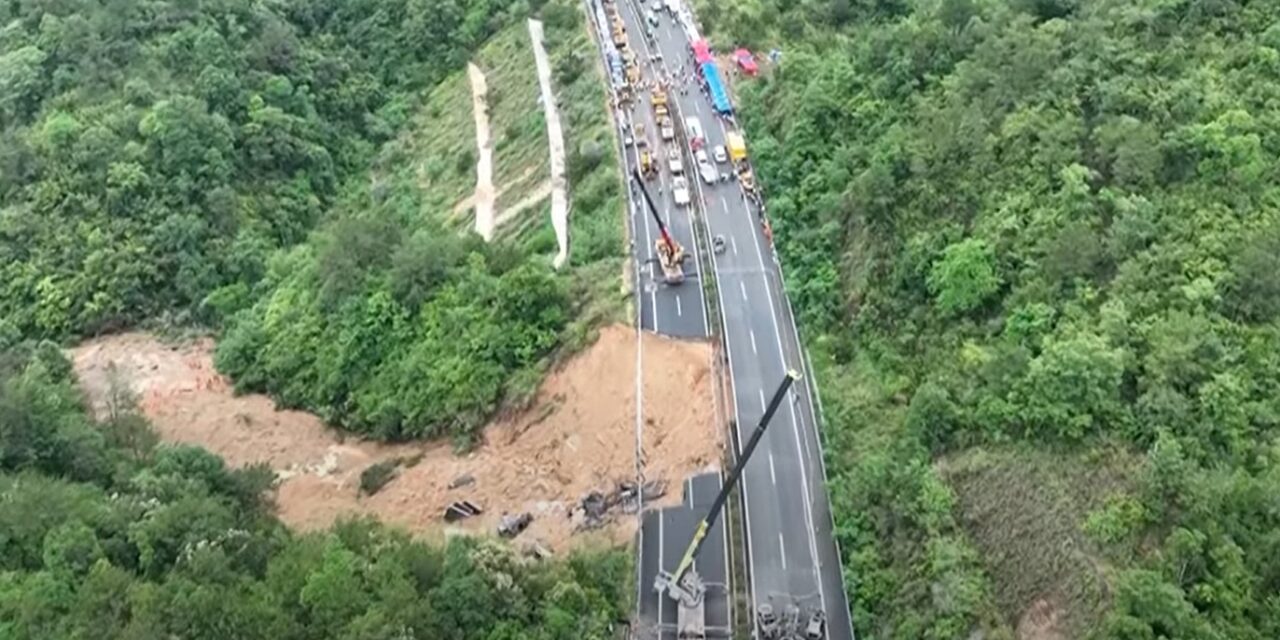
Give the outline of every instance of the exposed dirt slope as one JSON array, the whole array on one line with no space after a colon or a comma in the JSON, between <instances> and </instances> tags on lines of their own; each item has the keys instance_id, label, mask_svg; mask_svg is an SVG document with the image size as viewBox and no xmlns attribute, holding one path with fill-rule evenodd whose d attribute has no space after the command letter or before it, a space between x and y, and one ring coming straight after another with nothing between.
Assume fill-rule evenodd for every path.
<instances>
[{"instance_id":1,"label":"exposed dirt slope","mask_svg":"<svg viewBox=\"0 0 1280 640\"><path fill-rule=\"evenodd\" d=\"M568 217L567 180L565 170L565 143L551 78L551 65L544 46L542 22L529 18L528 25L539 81L548 137L551 180L551 218L560 250L552 261L556 269L564 265L568 255Z\"/></svg>"},{"instance_id":2,"label":"exposed dirt slope","mask_svg":"<svg viewBox=\"0 0 1280 640\"><path fill-rule=\"evenodd\" d=\"M310 413L276 410L270 399L261 395L233 396L227 381L212 368L209 340L171 348L148 334L132 333L97 339L71 351L83 387L95 402L105 394L111 366L139 393L141 408L166 441L199 444L225 457L232 466L265 461L282 474L277 500L282 519L301 529L324 527L345 513L369 513L422 534L446 531L441 514L450 501L466 498L486 508L484 516L460 524L465 530L490 532L503 511L532 511L536 519L526 535L556 549L590 537L572 536L566 509L590 489L609 490L616 481L634 477L635 333L631 328L616 326L603 329L597 343L548 376L531 409L499 420L485 431L485 444L466 456L455 456L446 445L383 445L343 438ZM721 438L711 419L709 346L644 335L647 476L668 479L675 488L666 501L677 501L680 481L688 473L717 464ZM359 472L376 461L422 454L422 459L372 497L358 497ZM620 542L631 535L634 519L624 516L602 534ZM465 473L475 477L474 485L448 491L448 482Z\"/></svg>"},{"instance_id":3,"label":"exposed dirt slope","mask_svg":"<svg viewBox=\"0 0 1280 640\"><path fill-rule=\"evenodd\" d=\"M487 241L492 240L494 221L494 204L496 200L496 194L493 182L493 146L489 123L486 77L483 71L473 63L468 63L468 72L472 93L472 105L476 131L477 160L476 171L476 187L472 200L475 212L474 230Z\"/></svg>"}]
</instances>

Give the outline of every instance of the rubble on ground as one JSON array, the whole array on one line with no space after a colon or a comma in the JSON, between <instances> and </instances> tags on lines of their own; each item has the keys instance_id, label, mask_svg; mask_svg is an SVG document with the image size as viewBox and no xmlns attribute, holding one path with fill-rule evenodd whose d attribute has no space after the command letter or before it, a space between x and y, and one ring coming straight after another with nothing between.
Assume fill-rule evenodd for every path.
<instances>
[{"instance_id":1,"label":"rubble on ground","mask_svg":"<svg viewBox=\"0 0 1280 640\"><path fill-rule=\"evenodd\" d=\"M525 556L541 560L550 559L553 555L552 551L545 546L540 540L535 539L524 542L521 546L521 551Z\"/></svg>"},{"instance_id":2,"label":"rubble on ground","mask_svg":"<svg viewBox=\"0 0 1280 640\"><path fill-rule=\"evenodd\" d=\"M621 481L617 483L614 490L608 494L598 491L591 491L580 499L569 512L568 516L572 523L574 532L598 529L614 522L614 515L618 510L625 514L635 514L639 509L641 502L655 500L665 495L667 490L667 483L663 480L652 480L645 482L641 489L635 481Z\"/></svg>"},{"instance_id":3,"label":"rubble on ground","mask_svg":"<svg viewBox=\"0 0 1280 640\"><path fill-rule=\"evenodd\" d=\"M528 512L523 512L516 515L504 513L501 518L497 527L497 534L502 537L507 538L513 538L517 536L526 529L533 520L533 516Z\"/></svg>"},{"instance_id":4,"label":"rubble on ground","mask_svg":"<svg viewBox=\"0 0 1280 640\"><path fill-rule=\"evenodd\" d=\"M601 543L626 544L633 536L637 519L618 514L633 514L639 495L633 484L621 501L611 502L619 478L635 478L635 364L637 347L643 347L645 360L665 362L664 367L645 367L642 382L644 397L687 397L687 402L646 404L643 456L647 477L682 478L721 459L723 429L714 427L712 351L704 342L671 339L644 332L638 342L634 326L609 325L601 328L593 346L551 368L529 409L504 412L479 433L475 448L460 456L448 441L391 444L364 441L326 426L317 415L278 409L269 397L256 394L236 395L230 381L219 375L212 364L212 340L204 339L173 346L141 332L106 336L85 343L71 352L79 381L97 411L104 411L112 389L113 375L127 382L163 442L200 445L223 456L230 468L265 462L280 475L274 498L282 521L300 531L322 529L347 516L367 514L420 535L493 534L502 513L530 512L534 520L516 541L535 540L557 554L579 546ZM362 471L383 461L417 459L422 463L400 465L400 473L372 496L359 494ZM606 496L605 526L590 530L575 530L578 519L567 517L594 490ZM449 522L444 516L449 507L464 500L483 512ZM658 499L650 486L643 491L644 504L665 506L680 499L678 495Z\"/></svg>"},{"instance_id":5,"label":"rubble on ground","mask_svg":"<svg viewBox=\"0 0 1280 640\"><path fill-rule=\"evenodd\" d=\"M461 500L452 503L447 507L444 513L444 521L451 523L482 514L484 510L478 505L466 500Z\"/></svg>"}]
</instances>

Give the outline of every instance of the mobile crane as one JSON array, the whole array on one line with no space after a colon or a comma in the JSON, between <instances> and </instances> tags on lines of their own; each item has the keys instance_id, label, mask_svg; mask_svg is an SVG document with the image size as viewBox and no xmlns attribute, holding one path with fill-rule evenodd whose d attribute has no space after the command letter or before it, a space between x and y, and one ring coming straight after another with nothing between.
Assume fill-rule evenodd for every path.
<instances>
[{"instance_id":1,"label":"mobile crane","mask_svg":"<svg viewBox=\"0 0 1280 640\"><path fill-rule=\"evenodd\" d=\"M743 449L741 454L702 521L698 524L690 544L674 572L659 571L653 586L660 596L664 593L677 603L677 637L681 640L702 640L706 639L705 618L705 603L706 587L696 570L694 563L709 532L715 524L726 503L730 493L739 480L747 462L753 454L767 427L791 386L801 376L795 370L788 370ZM763 605L760 612L761 632L769 639L782 638L785 631L775 620L770 605ZM815 611L810 624L801 636L806 640L823 640L825 633L822 623L822 611Z\"/></svg>"},{"instance_id":2,"label":"mobile crane","mask_svg":"<svg viewBox=\"0 0 1280 640\"><path fill-rule=\"evenodd\" d=\"M664 281L670 285L676 285L682 283L685 278L683 262L687 256L684 249L672 238L644 185L644 180L638 172L633 169L633 177L636 186L642 194L652 216L658 226L661 236L655 243L655 249L657 253L659 265L663 273Z\"/></svg>"}]
</instances>

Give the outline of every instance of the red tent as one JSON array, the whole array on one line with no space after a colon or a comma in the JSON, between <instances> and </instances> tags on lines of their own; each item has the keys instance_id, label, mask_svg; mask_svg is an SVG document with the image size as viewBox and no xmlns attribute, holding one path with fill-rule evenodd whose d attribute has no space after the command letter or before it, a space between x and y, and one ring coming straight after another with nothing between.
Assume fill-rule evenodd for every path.
<instances>
[{"instance_id":1,"label":"red tent","mask_svg":"<svg viewBox=\"0 0 1280 640\"><path fill-rule=\"evenodd\" d=\"M692 47L695 59L698 64L711 60L711 56L709 46L704 39L700 39L692 43Z\"/></svg>"},{"instance_id":2,"label":"red tent","mask_svg":"<svg viewBox=\"0 0 1280 640\"><path fill-rule=\"evenodd\" d=\"M734 52L734 57L740 69L748 75L755 76L758 72L758 66L754 59L752 54L746 48L740 48Z\"/></svg>"}]
</instances>

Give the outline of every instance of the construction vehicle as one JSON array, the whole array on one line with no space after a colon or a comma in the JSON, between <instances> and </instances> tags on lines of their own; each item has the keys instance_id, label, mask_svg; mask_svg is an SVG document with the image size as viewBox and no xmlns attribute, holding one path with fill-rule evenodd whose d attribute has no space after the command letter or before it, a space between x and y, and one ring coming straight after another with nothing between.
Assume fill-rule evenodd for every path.
<instances>
[{"instance_id":1,"label":"construction vehicle","mask_svg":"<svg viewBox=\"0 0 1280 640\"><path fill-rule=\"evenodd\" d=\"M659 265L663 273L665 283L671 285L677 285L683 282L685 277L683 266L683 261L687 256L684 249L671 236L649 194L639 173L633 170L633 177L636 185L643 197L653 218L657 223L660 233L660 237L655 243L655 250L657 254Z\"/></svg>"},{"instance_id":2,"label":"construction vehicle","mask_svg":"<svg viewBox=\"0 0 1280 640\"><path fill-rule=\"evenodd\" d=\"M669 115L667 94L663 89L654 89L651 96L651 104L656 117L660 119Z\"/></svg>"},{"instance_id":3,"label":"construction vehicle","mask_svg":"<svg viewBox=\"0 0 1280 640\"><path fill-rule=\"evenodd\" d=\"M739 180L744 190L750 192L754 191L756 186L754 176L750 166L744 163L744 164L739 165L738 172Z\"/></svg>"},{"instance_id":4,"label":"construction vehicle","mask_svg":"<svg viewBox=\"0 0 1280 640\"><path fill-rule=\"evenodd\" d=\"M742 450L741 454L725 480L707 514L696 527L691 543L673 572L659 571L653 586L660 596L664 594L677 603L677 638L684 640L702 640L706 639L705 616L705 604L706 586L693 565L707 536L725 507L730 493L740 479L747 462L751 457L771 420L792 385L801 376L793 370L789 370L773 395L758 423ZM769 605L764 603L759 611L762 632L772 638L777 637L775 630L783 627L796 628L798 624L781 625ZM812 640L824 640L820 637Z\"/></svg>"},{"instance_id":5,"label":"construction vehicle","mask_svg":"<svg viewBox=\"0 0 1280 640\"><path fill-rule=\"evenodd\" d=\"M735 164L743 160L747 157L745 141L742 135L735 131L731 131L726 134L726 139L730 158Z\"/></svg>"},{"instance_id":6,"label":"construction vehicle","mask_svg":"<svg viewBox=\"0 0 1280 640\"><path fill-rule=\"evenodd\" d=\"M642 150L639 156L640 162L640 170L642 177L646 180L652 179L657 173L650 151L646 150Z\"/></svg>"},{"instance_id":7,"label":"construction vehicle","mask_svg":"<svg viewBox=\"0 0 1280 640\"><path fill-rule=\"evenodd\" d=\"M626 49L627 45L627 38L624 24L620 18L615 15L612 27L612 40L614 45L620 50Z\"/></svg>"}]
</instances>

